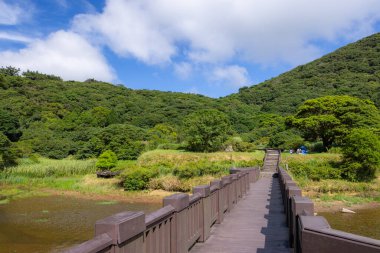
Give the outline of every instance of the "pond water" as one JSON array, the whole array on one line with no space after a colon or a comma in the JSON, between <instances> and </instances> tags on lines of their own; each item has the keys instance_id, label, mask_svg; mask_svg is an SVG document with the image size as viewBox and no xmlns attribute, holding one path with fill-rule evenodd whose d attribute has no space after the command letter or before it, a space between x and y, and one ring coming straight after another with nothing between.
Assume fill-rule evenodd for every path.
<instances>
[{"instance_id":1,"label":"pond water","mask_svg":"<svg viewBox=\"0 0 380 253\"><path fill-rule=\"evenodd\" d=\"M58 251L92 238L94 234L94 224L98 220L122 211L144 211L148 213L160 208L161 204L150 204L132 203L134 204L120 202L88 200L62 196L50 196L46 197L37 197L15 200L7 204L0 205L0 253L37 252L45 252Z\"/></svg>"},{"instance_id":2,"label":"pond water","mask_svg":"<svg viewBox=\"0 0 380 253\"><path fill-rule=\"evenodd\" d=\"M343 231L369 237L380 240L380 208L374 208L370 209L355 210L356 214L337 212L323 212L317 214L323 216L327 219L327 220L332 228Z\"/></svg>"}]
</instances>

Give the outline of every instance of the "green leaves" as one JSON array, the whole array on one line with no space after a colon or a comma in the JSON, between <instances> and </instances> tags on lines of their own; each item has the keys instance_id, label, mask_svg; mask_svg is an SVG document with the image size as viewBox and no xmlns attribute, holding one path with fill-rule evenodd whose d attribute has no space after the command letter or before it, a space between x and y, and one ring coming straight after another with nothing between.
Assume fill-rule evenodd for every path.
<instances>
[{"instance_id":1,"label":"green leaves","mask_svg":"<svg viewBox=\"0 0 380 253\"><path fill-rule=\"evenodd\" d=\"M339 144L342 138L348 134L352 128L380 128L380 115L379 111L372 102L349 96L327 96L305 101L298 109L294 117L289 117L286 121L287 125L296 128L301 131L306 139L315 141L322 140L323 144L326 149L330 148L334 143Z\"/></svg>"},{"instance_id":2,"label":"green leaves","mask_svg":"<svg viewBox=\"0 0 380 253\"><path fill-rule=\"evenodd\" d=\"M344 140L344 144L342 150L344 159L343 163L344 171L344 176L348 179L352 181L366 181L374 179L376 171L380 166L380 140L379 136L368 129L354 129L350 134L346 136Z\"/></svg>"},{"instance_id":3,"label":"green leaves","mask_svg":"<svg viewBox=\"0 0 380 253\"><path fill-rule=\"evenodd\" d=\"M188 143L188 149L192 151L210 152L217 151L221 147L223 143L227 138L231 131L230 123L228 119L225 114L219 111L215 110L202 110L194 113L190 115L185 119L184 126L184 131L186 134L186 139Z\"/></svg>"},{"instance_id":4,"label":"green leaves","mask_svg":"<svg viewBox=\"0 0 380 253\"><path fill-rule=\"evenodd\" d=\"M116 166L117 162L117 157L115 153L110 150L107 150L100 155L96 163L96 167L102 170L108 170Z\"/></svg>"}]
</instances>

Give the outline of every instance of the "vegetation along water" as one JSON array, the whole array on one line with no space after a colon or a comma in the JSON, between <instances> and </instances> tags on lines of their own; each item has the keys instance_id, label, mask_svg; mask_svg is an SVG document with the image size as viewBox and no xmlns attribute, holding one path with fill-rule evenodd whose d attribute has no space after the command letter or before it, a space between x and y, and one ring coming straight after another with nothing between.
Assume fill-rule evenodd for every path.
<instances>
[{"instance_id":1,"label":"vegetation along water","mask_svg":"<svg viewBox=\"0 0 380 253\"><path fill-rule=\"evenodd\" d=\"M16 66L0 67L0 219L1 223L0 238L11 250L25 251L19 237L38 251L43 241L51 248L61 247L64 238L73 243L66 236L71 233L62 228L65 235L53 235L51 224L76 226L76 221L86 213L91 219L78 224L78 231L99 218L125 208L149 210L160 203L162 197L174 192L189 192L193 186L203 184L226 174L231 167L262 166L263 148L271 147L284 150L282 162L307 195L315 201L317 212L334 212L343 207L376 207L380 201L379 171L380 163L380 34L374 34L312 62L298 67L277 77L254 86L241 88L238 93L218 99L192 94L131 89L90 79L84 82L64 81L59 77L34 71L21 72ZM360 211L349 220L378 219L369 211ZM370 226L376 222L366 222L367 235L377 237L378 230ZM348 216L342 215L330 223L339 228L338 220L345 222ZM290 150L296 150L302 147L308 154L290 154Z\"/></svg>"}]
</instances>

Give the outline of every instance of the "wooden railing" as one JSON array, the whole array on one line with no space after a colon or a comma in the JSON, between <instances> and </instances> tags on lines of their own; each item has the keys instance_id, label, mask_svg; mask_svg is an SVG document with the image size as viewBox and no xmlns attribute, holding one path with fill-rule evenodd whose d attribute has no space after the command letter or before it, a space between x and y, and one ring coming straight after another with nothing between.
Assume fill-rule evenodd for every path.
<instances>
[{"instance_id":1,"label":"wooden railing","mask_svg":"<svg viewBox=\"0 0 380 253\"><path fill-rule=\"evenodd\" d=\"M147 215L142 212L125 212L119 213L96 222L95 227L95 237L90 240L64 251L66 253L106 253L117 252L140 253L181 253L188 252L191 247L196 243L206 241L210 234L211 228L214 224L223 222L223 218L238 202L247 193L250 184L258 180L260 171L258 168L239 168L230 170L231 175L223 177L222 179L213 181L208 185L197 186L193 188L193 195L181 193L174 194L163 199L163 208Z\"/></svg>"},{"instance_id":2,"label":"wooden railing","mask_svg":"<svg viewBox=\"0 0 380 253\"><path fill-rule=\"evenodd\" d=\"M287 219L287 224L289 228L289 240L291 245L294 249L293 252L298 253L320 253L318 252L331 253L343 252L346 253L380 253L380 240L373 239L332 229L326 219L321 216L314 216L314 203L308 198L302 196L302 191L292 179L285 169L279 168L280 187L283 198L285 211Z\"/></svg>"}]
</instances>

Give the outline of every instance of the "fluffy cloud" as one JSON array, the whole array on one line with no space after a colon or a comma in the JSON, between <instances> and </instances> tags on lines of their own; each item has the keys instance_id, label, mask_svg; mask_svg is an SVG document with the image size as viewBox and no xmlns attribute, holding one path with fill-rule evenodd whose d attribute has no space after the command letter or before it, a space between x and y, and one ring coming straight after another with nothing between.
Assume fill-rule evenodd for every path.
<instances>
[{"instance_id":1,"label":"fluffy cloud","mask_svg":"<svg viewBox=\"0 0 380 253\"><path fill-rule=\"evenodd\" d=\"M72 32L62 31L53 32L46 40L36 40L32 42L25 48L15 51L6 51L0 52L0 66L16 66L22 70L37 70L43 73L58 75L67 80L85 80L88 78L93 78L105 81L112 81L115 77L112 69L108 66L106 61L98 49L93 46L80 36Z\"/></svg>"},{"instance_id":2,"label":"fluffy cloud","mask_svg":"<svg viewBox=\"0 0 380 253\"><path fill-rule=\"evenodd\" d=\"M88 36L92 41L103 43L112 49L116 54L126 57L132 57L149 64L159 64L171 62L173 58L179 56L196 63L223 64L233 59L239 59L264 65L283 64L298 65L322 55L323 51L314 40L332 43L338 40L349 41L372 33L374 23L380 19L380 0L313 0L309 1L299 0L269 0L265 1L257 0L193 0L189 1L169 0L132 0L128 1L118 0L108 0L102 13L78 15L73 22L73 29Z\"/></svg>"},{"instance_id":3,"label":"fluffy cloud","mask_svg":"<svg viewBox=\"0 0 380 253\"><path fill-rule=\"evenodd\" d=\"M91 14L78 15L74 22L74 29L78 31L89 35L89 39L98 36L98 40L106 43L117 54L123 56L132 56L146 63L152 64L156 64L170 61L170 57L175 54L175 47L168 36L154 17L149 17L149 12L145 8L146 2L134 1L107 1L104 11L101 15Z\"/></svg>"},{"instance_id":4,"label":"fluffy cloud","mask_svg":"<svg viewBox=\"0 0 380 253\"><path fill-rule=\"evenodd\" d=\"M240 66L234 65L229 65L231 66L219 67L215 68L212 72L211 77L210 77L212 81L226 85L231 86L239 87L250 84L248 73L246 69Z\"/></svg>"},{"instance_id":5,"label":"fluffy cloud","mask_svg":"<svg viewBox=\"0 0 380 253\"><path fill-rule=\"evenodd\" d=\"M20 22L20 21L23 17L23 16L27 15L27 12L23 11L23 9L17 5L15 4L9 4L4 1L5 0L0 0L0 24L3 25L14 25Z\"/></svg>"}]
</instances>

